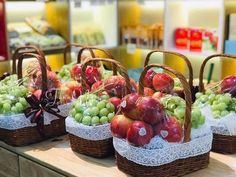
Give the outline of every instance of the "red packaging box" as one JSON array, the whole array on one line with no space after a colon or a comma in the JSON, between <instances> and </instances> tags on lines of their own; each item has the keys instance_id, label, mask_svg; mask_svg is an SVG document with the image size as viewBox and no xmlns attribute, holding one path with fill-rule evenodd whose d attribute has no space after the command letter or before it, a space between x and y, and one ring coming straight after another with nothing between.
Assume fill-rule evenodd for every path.
<instances>
[{"instance_id":1,"label":"red packaging box","mask_svg":"<svg viewBox=\"0 0 236 177\"><path fill-rule=\"evenodd\" d=\"M175 47L178 49L188 49L188 29L186 28L177 28L175 31Z\"/></svg>"},{"instance_id":2,"label":"red packaging box","mask_svg":"<svg viewBox=\"0 0 236 177\"><path fill-rule=\"evenodd\" d=\"M202 30L198 29L190 29L190 51L197 52L201 52L202 50Z\"/></svg>"}]
</instances>

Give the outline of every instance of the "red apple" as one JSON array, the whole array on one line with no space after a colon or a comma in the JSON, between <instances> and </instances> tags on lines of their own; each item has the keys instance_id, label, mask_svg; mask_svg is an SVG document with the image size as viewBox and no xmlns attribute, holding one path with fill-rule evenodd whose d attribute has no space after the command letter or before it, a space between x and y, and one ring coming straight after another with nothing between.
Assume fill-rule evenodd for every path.
<instances>
[{"instance_id":1,"label":"red apple","mask_svg":"<svg viewBox=\"0 0 236 177\"><path fill-rule=\"evenodd\" d=\"M165 119L164 120L163 122L159 124L154 127L155 134L160 136L161 137L165 140L169 142L180 142L182 140L183 136L183 130L180 123L179 122L175 117L169 117Z\"/></svg>"},{"instance_id":2,"label":"red apple","mask_svg":"<svg viewBox=\"0 0 236 177\"><path fill-rule=\"evenodd\" d=\"M149 69L146 74L144 78L143 83L145 87L153 88L153 86L152 82L153 78L156 73L151 69Z\"/></svg>"},{"instance_id":3,"label":"red apple","mask_svg":"<svg viewBox=\"0 0 236 177\"><path fill-rule=\"evenodd\" d=\"M126 93L125 90L125 84L126 86L124 78L121 76L112 76L106 80L105 81L104 83L105 89L111 98L112 97L117 97L122 98L125 94Z\"/></svg>"},{"instance_id":4,"label":"red apple","mask_svg":"<svg viewBox=\"0 0 236 177\"><path fill-rule=\"evenodd\" d=\"M79 82L80 82L81 78L81 70L83 65L81 64L77 64L73 66L70 71L71 77L73 79Z\"/></svg>"},{"instance_id":5,"label":"red apple","mask_svg":"<svg viewBox=\"0 0 236 177\"><path fill-rule=\"evenodd\" d=\"M121 99L117 97L113 97L109 99L109 103L110 101L115 107L115 112L117 112L119 110L121 102Z\"/></svg>"},{"instance_id":6,"label":"red apple","mask_svg":"<svg viewBox=\"0 0 236 177\"><path fill-rule=\"evenodd\" d=\"M140 119L152 125L159 123L164 117L164 109L162 104L157 100L151 97L141 97L137 102L137 107L139 114Z\"/></svg>"},{"instance_id":7,"label":"red apple","mask_svg":"<svg viewBox=\"0 0 236 177\"><path fill-rule=\"evenodd\" d=\"M134 121L129 128L127 134L127 141L132 145L140 147L140 146L144 146L144 145L149 143L151 140L153 136L153 131L152 127L148 124L142 121Z\"/></svg>"},{"instance_id":8,"label":"red apple","mask_svg":"<svg viewBox=\"0 0 236 177\"><path fill-rule=\"evenodd\" d=\"M101 80L101 74L98 69L97 67L93 66L88 66L86 69L86 81L89 86L91 86L97 81Z\"/></svg>"},{"instance_id":9,"label":"red apple","mask_svg":"<svg viewBox=\"0 0 236 177\"><path fill-rule=\"evenodd\" d=\"M111 131L113 135L114 136L120 138L126 138L127 134L127 132L133 121L131 119L127 118L123 115L117 115L112 119L110 127L111 127Z\"/></svg>"},{"instance_id":10,"label":"red apple","mask_svg":"<svg viewBox=\"0 0 236 177\"><path fill-rule=\"evenodd\" d=\"M220 85L221 89L221 92L224 93L230 92L230 91L236 87L236 76L229 76L225 78L224 78Z\"/></svg>"},{"instance_id":11,"label":"red apple","mask_svg":"<svg viewBox=\"0 0 236 177\"><path fill-rule=\"evenodd\" d=\"M137 101L140 97L138 93L132 93L127 95L122 99L121 108L121 109L124 115L127 117L131 118L135 120L138 120L140 117L138 113L136 105L137 103Z\"/></svg>"},{"instance_id":12,"label":"red apple","mask_svg":"<svg viewBox=\"0 0 236 177\"><path fill-rule=\"evenodd\" d=\"M174 82L173 78L171 78L168 74L164 73L158 73L154 75L153 80L153 86L156 91L158 91L162 92L169 93L173 90L174 86Z\"/></svg>"}]
</instances>

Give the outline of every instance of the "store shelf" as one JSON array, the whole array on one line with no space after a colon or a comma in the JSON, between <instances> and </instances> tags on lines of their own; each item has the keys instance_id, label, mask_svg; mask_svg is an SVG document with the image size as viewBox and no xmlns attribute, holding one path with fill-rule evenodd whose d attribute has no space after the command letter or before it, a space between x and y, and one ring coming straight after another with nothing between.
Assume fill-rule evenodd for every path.
<instances>
[{"instance_id":1,"label":"store shelf","mask_svg":"<svg viewBox=\"0 0 236 177\"><path fill-rule=\"evenodd\" d=\"M45 55L47 55L58 54L63 53L65 46L59 46L61 47L56 47L44 48L43 51ZM22 54L24 52L33 52L35 51L28 49L30 50L21 50ZM12 54L15 52L13 51L11 54Z\"/></svg>"},{"instance_id":2,"label":"store shelf","mask_svg":"<svg viewBox=\"0 0 236 177\"><path fill-rule=\"evenodd\" d=\"M217 51L213 52L212 50L212 52L208 51L198 52L194 52L186 50L182 50L174 48L169 48L171 49L167 49L170 51L180 53L187 56L198 57L206 57L217 53Z\"/></svg>"},{"instance_id":3,"label":"store shelf","mask_svg":"<svg viewBox=\"0 0 236 177\"><path fill-rule=\"evenodd\" d=\"M100 177L127 177L127 175L118 170L116 166L114 157L111 157L103 159L98 159L86 156L76 153L71 150L67 136L63 136L56 139L56 141L49 140L41 143L28 146L24 147L12 147L0 141L0 146L12 152L17 154L21 157L26 158L30 161L37 164L45 167L50 170L52 170L61 175L66 176L78 176L89 177L93 176ZM200 177L198 176L207 177L223 177L232 177L236 175L236 170L235 161L236 155L224 155L211 152L210 159L210 163L208 168L186 175L186 177Z\"/></svg>"}]
</instances>

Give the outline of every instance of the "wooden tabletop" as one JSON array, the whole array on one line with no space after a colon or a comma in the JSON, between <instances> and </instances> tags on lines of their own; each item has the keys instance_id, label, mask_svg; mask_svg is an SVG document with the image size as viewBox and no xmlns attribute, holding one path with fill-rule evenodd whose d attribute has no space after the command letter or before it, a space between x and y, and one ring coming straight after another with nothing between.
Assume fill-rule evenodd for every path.
<instances>
[{"instance_id":1,"label":"wooden tabletop","mask_svg":"<svg viewBox=\"0 0 236 177\"><path fill-rule=\"evenodd\" d=\"M98 159L89 157L76 153L71 150L69 145L68 136L64 136L57 139L58 141L49 140L41 143L29 146L23 147L17 147L17 148L9 146L2 142L0 142L0 146L16 153L49 168L67 176L93 177L126 177L129 176L119 171L116 166L114 158L112 157L104 159ZM211 153L210 163L208 168L195 172L185 176L188 177L236 177L236 155L224 155L215 153Z\"/></svg>"}]
</instances>

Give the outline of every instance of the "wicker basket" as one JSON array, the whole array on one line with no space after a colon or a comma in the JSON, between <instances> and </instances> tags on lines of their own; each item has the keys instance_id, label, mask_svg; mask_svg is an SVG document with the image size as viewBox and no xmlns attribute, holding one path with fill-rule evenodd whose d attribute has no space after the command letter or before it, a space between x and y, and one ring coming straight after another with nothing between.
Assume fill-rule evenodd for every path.
<instances>
[{"instance_id":1,"label":"wicker basket","mask_svg":"<svg viewBox=\"0 0 236 177\"><path fill-rule=\"evenodd\" d=\"M168 163L160 163L160 165L143 165L127 159L126 157L121 155L118 151L120 150L125 152L125 148L122 150L123 146L122 144L117 146L117 142L119 145L119 142L114 141L115 148L116 152L116 160L118 168L122 171L133 176L144 177L152 177L156 176L161 177L173 177L182 176L207 167L209 162L209 155L210 147L208 152L206 153L203 152L201 155L196 155L184 158L185 157L176 158ZM139 83L139 94L144 95L143 79L146 73L149 69L153 67L157 67L165 70L177 76L180 80L183 86L185 95L186 107L185 113L184 132L184 144L190 142L191 126L191 93L189 85L187 81L182 74L166 66L158 64L150 64L145 67L141 75ZM126 147L126 149L131 149L132 152L132 147ZM192 145L188 144L187 148ZM131 146L130 144L126 146ZM158 149L156 152L158 153ZM155 151L155 149L152 150ZM177 147L180 148L182 147Z\"/></svg>"},{"instance_id":2,"label":"wicker basket","mask_svg":"<svg viewBox=\"0 0 236 177\"><path fill-rule=\"evenodd\" d=\"M103 140L96 140L96 141L84 139L74 135L73 134L69 134L71 149L76 152L90 156L98 158L103 158L111 155L114 154L114 149L112 145L112 138L107 139Z\"/></svg>"},{"instance_id":3,"label":"wicker basket","mask_svg":"<svg viewBox=\"0 0 236 177\"><path fill-rule=\"evenodd\" d=\"M38 130L37 126L32 126L11 130L3 128L0 128L0 138L6 143L15 146L23 146L38 142L54 137L62 135L66 133L65 126L65 121L66 120L62 119L51 120L51 124L47 125L44 125L44 129L43 136L42 135ZM25 53L21 55L20 54L19 58L17 71L18 79L22 79L22 65L23 59L28 57L35 58L39 61L41 67L43 80L47 81L46 63L45 58L39 55L31 53ZM42 88L42 89L44 93L47 89L47 82L41 82L43 83ZM16 72L16 67L13 67L13 73ZM25 117L24 115L25 119L28 119Z\"/></svg>"},{"instance_id":4,"label":"wicker basket","mask_svg":"<svg viewBox=\"0 0 236 177\"><path fill-rule=\"evenodd\" d=\"M90 140L79 137L69 132L69 137L72 150L76 152L90 156L99 158L103 158L108 156L115 152L114 151L114 150L111 137L107 139L101 140ZM112 64L113 68L113 74L116 74L117 70L119 70L121 75L125 78L126 82L126 93L129 93L131 89L130 90L131 87L126 69L122 66L121 67L120 63L112 59L94 58L92 59L87 61L82 68L81 76L82 80L82 84L83 92L85 93L86 83L85 79L86 77L84 73L87 66L91 64L95 64L99 62L107 62Z\"/></svg>"},{"instance_id":5,"label":"wicker basket","mask_svg":"<svg viewBox=\"0 0 236 177\"><path fill-rule=\"evenodd\" d=\"M145 59L144 66L145 68L149 63L150 59L152 55L152 54L157 53L161 53L167 56L174 56L175 58L182 59L185 63L187 66L189 74L188 77L189 78L188 82L191 89L192 97L193 102L195 99L195 95L198 91L198 87L197 86L193 86L193 69L191 63L188 58L184 55L174 52L158 50L152 50L152 51L148 53ZM176 94L179 94L179 96L184 97L184 93L182 92L180 92Z\"/></svg>"},{"instance_id":6,"label":"wicker basket","mask_svg":"<svg viewBox=\"0 0 236 177\"><path fill-rule=\"evenodd\" d=\"M236 136L224 135L213 133L213 138L212 151L222 153L227 153L231 154L236 153ZM207 62L212 59L217 57L224 58L236 59L236 56L229 55L223 54L217 54L209 56L203 61L203 62L200 69L199 82L199 91L204 93L205 91L205 89L203 81L204 68L205 68Z\"/></svg>"}]
</instances>

